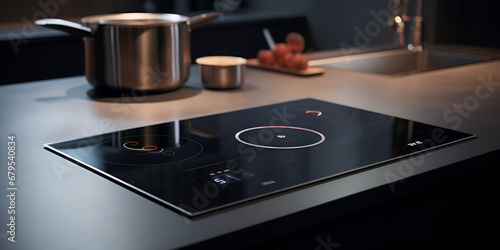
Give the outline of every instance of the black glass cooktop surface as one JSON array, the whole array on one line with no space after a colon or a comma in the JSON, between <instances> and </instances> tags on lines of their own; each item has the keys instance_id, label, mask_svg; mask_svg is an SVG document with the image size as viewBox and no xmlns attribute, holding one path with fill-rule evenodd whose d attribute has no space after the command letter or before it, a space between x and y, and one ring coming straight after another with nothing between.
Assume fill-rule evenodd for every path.
<instances>
[{"instance_id":1,"label":"black glass cooktop surface","mask_svg":"<svg viewBox=\"0 0 500 250\"><path fill-rule=\"evenodd\" d=\"M47 149L143 196L188 216L200 215L211 211L330 178L339 178L344 174L380 165L391 161L475 137L473 135L408 120L339 105L313 99L304 99L295 101L202 117L165 123L73 140L46 144Z\"/></svg>"}]
</instances>

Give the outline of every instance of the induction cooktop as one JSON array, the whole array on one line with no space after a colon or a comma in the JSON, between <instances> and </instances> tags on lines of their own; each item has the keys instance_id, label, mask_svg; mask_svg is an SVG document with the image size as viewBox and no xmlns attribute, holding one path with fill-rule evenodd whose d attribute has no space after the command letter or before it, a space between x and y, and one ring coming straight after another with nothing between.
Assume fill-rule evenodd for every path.
<instances>
[{"instance_id":1,"label":"induction cooktop","mask_svg":"<svg viewBox=\"0 0 500 250\"><path fill-rule=\"evenodd\" d=\"M174 121L73 140L45 144L46 149L75 163L111 181L182 214L189 216L196 216L251 200L289 190L330 178L340 178L345 174L379 166L385 163L475 137L472 135L426 124L313 99L303 99L294 101L190 119Z\"/></svg>"}]
</instances>

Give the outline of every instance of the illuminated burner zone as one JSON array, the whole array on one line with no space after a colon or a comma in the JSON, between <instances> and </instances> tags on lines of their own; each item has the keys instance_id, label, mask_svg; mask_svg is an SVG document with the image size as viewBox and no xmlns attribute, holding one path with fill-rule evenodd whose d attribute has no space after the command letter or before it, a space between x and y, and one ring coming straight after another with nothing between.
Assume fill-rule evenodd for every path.
<instances>
[{"instance_id":1,"label":"illuminated burner zone","mask_svg":"<svg viewBox=\"0 0 500 250\"><path fill-rule=\"evenodd\" d=\"M325 139L324 135L316 131L309 129L297 127L283 126L262 126L260 127L254 127L245 129L238 132L235 137L239 142L256 147L274 149L294 149L311 147L322 143Z\"/></svg>"},{"instance_id":2,"label":"illuminated burner zone","mask_svg":"<svg viewBox=\"0 0 500 250\"><path fill-rule=\"evenodd\" d=\"M93 154L102 161L121 165L137 166L154 165L172 163L189 159L196 156L202 152L203 148L198 142L190 139L165 135L141 135L137 136L119 137L114 139L105 141L95 146L93 150Z\"/></svg>"}]
</instances>

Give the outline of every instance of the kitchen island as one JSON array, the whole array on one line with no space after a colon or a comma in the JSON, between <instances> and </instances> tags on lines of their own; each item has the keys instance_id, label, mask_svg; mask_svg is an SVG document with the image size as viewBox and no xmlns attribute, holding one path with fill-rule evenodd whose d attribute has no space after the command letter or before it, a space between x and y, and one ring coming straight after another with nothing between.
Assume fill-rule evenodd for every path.
<instances>
[{"instance_id":1,"label":"kitchen island","mask_svg":"<svg viewBox=\"0 0 500 250\"><path fill-rule=\"evenodd\" d=\"M440 199L422 202L433 187L479 175L478 171L489 171L499 164L500 134L500 60L416 74L394 77L327 68L320 76L302 77L248 68L244 87L234 90L220 91L203 89L196 65L192 65L189 81L180 90L147 96L138 91L129 96L118 95L112 96L94 91L83 76L0 86L1 119L0 124L4 143L0 146L3 161L7 163L9 135L15 144L15 169L9 169L5 163L0 173L4 195L0 201L3 225L14 223L15 227L4 226L0 233L1 249L167 249L188 247L209 249L272 248L287 246L302 249L350 249L362 246L385 249L389 246L416 246L435 242L435 237L442 237L435 225L425 223L437 221L454 208ZM262 198L193 218L188 218L142 197L44 149L44 143L68 140L133 128L295 100L303 98L312 98L474 134L477 138L412 157ZM499 185L487 178L479 196L498 197L491 194ZM409 217L413 219L401 224L389 224L395 220ZM414 200L432 212L410 205ZM474 217L482 211L471 211L463 218ZM15 175L13 184L9 185L8 177ZM448 239L442 238L437 243L445 244ZM492 175L487 172L476 178ZM415 235L420 229L429 230Z\"/></svg>"}]
</instances>

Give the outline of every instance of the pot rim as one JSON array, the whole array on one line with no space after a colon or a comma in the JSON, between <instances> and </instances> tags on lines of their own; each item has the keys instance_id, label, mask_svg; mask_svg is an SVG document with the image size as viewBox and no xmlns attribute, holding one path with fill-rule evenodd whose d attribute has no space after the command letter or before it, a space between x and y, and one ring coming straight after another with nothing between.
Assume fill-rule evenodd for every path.
<instances>
[{"instance_id":1,"label":"pot rim","mask_svg":"<svg viewBox=\"0 0 500 250\"><path fill-rule=\"evenodd\" d=\"M120 13L118 14L108 14L87 16L82 18L81 22L86 25L96 24L103 25L133 26L141 26L164 25L169 25L181 23L185 23L191 19L186 16L175 14L169 14L147 13Z\"/></svg>"},{"instance_id":2,"label":"pot rim","mask_svg":"<svg viewBox=\"0 0 500 250\"><path fill-rule=\"evenodd\" d=\"M241 57L229 56L208 56L204 57L201 57L196 59L196 63L200 65L217 66L232 66L245 65L247 62L247 60Z\"/></svg>"}]
</instances>

